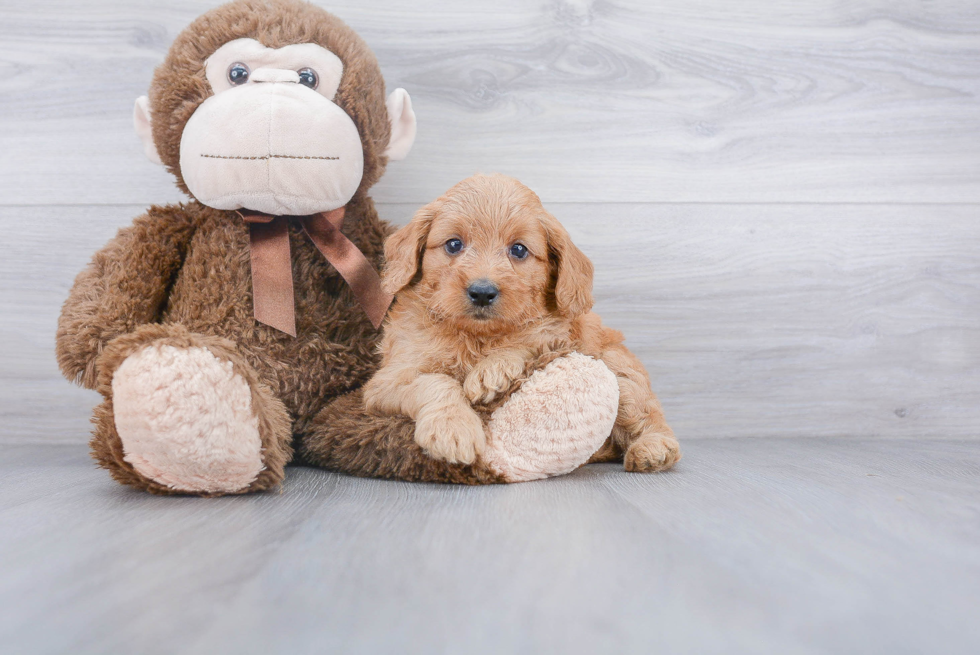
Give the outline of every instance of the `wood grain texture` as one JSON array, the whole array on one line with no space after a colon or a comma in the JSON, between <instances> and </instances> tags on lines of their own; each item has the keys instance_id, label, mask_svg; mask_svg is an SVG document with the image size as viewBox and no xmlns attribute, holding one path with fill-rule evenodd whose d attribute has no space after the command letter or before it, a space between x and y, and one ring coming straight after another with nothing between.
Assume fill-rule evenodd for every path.
<instances>
[{"instance_id":1,"label":"wood grain texture","mask_svg":"<svg viewBox=\"0 0 980 655\"><path fill-rule=\"evenodd\" d=\"M403 85L412 95L420 119L419 139L409 160L392 166L376 193L381 201L424 203L469 173L496 171L517 175L550 201L765 202L980 202L980 15L973 0L910 1L864 0L797 3L641 0L462 3L437 0L400 5L374 1L329 3L329 8L349 22L377 52L390 88ZM0 10L0 202L10 204L166 202L178 196L167 174L144 159L131 126L132 107L178 30L216 2L8 0Z\"/></svg>"},{"instance_id":2,"label":"wood grain texture","mask_svg":"<svg viewBox=\"0 0 980 655\"><path fill-rule=\"evenodd\" d=\"M980 442L805 439L692 441L677 469L667 474L630 475L611 465L594 465L562 478L502 487L467 488L355 479L311 469L290 469L282 493L214 499L157 498L124 489L91 466L80 446L0 447L0 642L8 652L247 653L501 653L761 653L974 653L980 650L980 588L980 524Z\"/></svg>"},{"instance_id":3,"label":"wood grain texture","mask_svg":"<svg viewBox=\"0 0 980 655\"><path fill-rule=\"evenodd\" d=\"M980 437L980 237L975 206L552 204L548 204L596 266L596 308L606 323L625 332L628 344L647 366L670 422L681 439L744 436L899 436L925 438ZM57 314L75 275L112 233L142 211L140 206L0 208L0 228L13 254L0 261L0 310L7 319L0 325L0 414L4 427L0 442L78 442L87 438L89 409L95 404L95 394L69 386L58 374L52 352ZM417 207L412 205L380 205L381 217L403 224Z\"/></svg>"}]
</instances>

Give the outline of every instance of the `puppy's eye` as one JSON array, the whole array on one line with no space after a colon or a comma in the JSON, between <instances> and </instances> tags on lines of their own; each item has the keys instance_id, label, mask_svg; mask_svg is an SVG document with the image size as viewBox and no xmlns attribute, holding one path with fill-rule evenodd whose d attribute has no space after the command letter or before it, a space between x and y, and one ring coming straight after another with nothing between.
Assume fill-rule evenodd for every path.
<instances>
[{"instance_id":1,"label":"puppy's eye","mask_svg":"<svg viewBox=\"0 0 980 655\"><path fill-rule=\"evenodd\" d=\"M319 80L317 72L310 68L304 68L298 71L299 79L299 83L313 89L317 88Z\"/></svg>"},{"instance_id":2,"label":"puppy's eye","mask_svg":"<svg viewBox=\"0 0 980 655\"><path fill-rule=\"evenodd\" d=\"M241 85L247 82L250 72L248 66L240 62L236 62L229 67L227 75L229 81L233 86Z\"/></svg>"},{"instance_id":3,"label":"puppy's eye","mask_svg":"<svg viewBox=\"0 0 980 655\"><path fill-rule=\"evenodd\" d=\"M524 245L519 243L516 243L511 246L509 251L510 255L516 259L521 260L527 257L528 253L528 249Z\"/></svg>"},{"instance_id":4,"label":"puppy's eye","mask_svg":"<svg viewBox=\"0 0 980 655\"><path fill-rule=\"evenodd\" d=\"M463 243L459 238L454 238L447 241L444 246L447 253L451 255L457 254L463 247Z\"/></svg>"}]
</instances>

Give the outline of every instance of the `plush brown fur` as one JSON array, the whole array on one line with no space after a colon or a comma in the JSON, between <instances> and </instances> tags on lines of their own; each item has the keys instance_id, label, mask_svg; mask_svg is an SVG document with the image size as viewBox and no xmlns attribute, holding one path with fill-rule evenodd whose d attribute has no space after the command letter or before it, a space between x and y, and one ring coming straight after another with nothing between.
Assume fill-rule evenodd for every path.
<instances>
[{"instance_id":1,"label":"plush brown fur","mask_svg":"<svg viewBox=\"0 0 980 655\"><path fill-rule=\"evenodd\" d=\"M246 491L266 488L280 481L291 452L288 436L303 437L315 415L331 400L361 385L377 367L376 343L379 336L343 281L296 224L289 227L297 321L296 339L256 322L253 317L248 228L236 213L212 209L193 201L184 204L151 208L95 255L92 262L77 278L62 311L57 332L57 357L65 377L101 392L106 401L95 411L92 455L121 482L157 493L174 492L143 477L122 460L122 448L112 419L111 374L127 354L158 341L174 345L204 345L222 360L230 361L252 388L253 409L258 415L266 469ZM385 235L392 230L379 219L367 191L383 172L389 132L383 80L375 58L360 38L337 18L309 4L292 0L261 1L241 0L212 10L195 21L179 36L155 76L150 92L155 146L180 187L186 191L179 169L179 146L182 129L193 111L210 93L204 74L204 60L226 41L249 36L270 47L313 41L331 50L343 60L344 74L335 102L351 116L360 131L364 152L364 177L356 194L347 206L343 232L380 268Z\"/></svg>"},{"instance_id":2,"label":"plush brown fur","mask_svg":"<svg viewBox=\"0 0 980 655\"><path fill-rule=\"evenodd\" d=\"M389 292L400 294L389 316L381 346L383 365L363 390L367 411L416 418L415 440L431 457L470 465L482 451L485 439L482 421L471 407L500 398L524 373L528 362L550 352L573 350L601 359L617 376L620 386L620 407L606 459L625 453L625 467L633 472L669 469L680 457L678 444L665 421L642 364L624 347L621 333L603 326L591 309L592 265L533 192L512 178L498 175L470 177L418 212L409 225L387 240L384 284ZM493 282L500 292L493 304L480 308L469 300L466 289L478 279ZM524 244L529 254L521 260L509 253L513 244ZM444 247L451 238L461 240L464 249L453 254Z\"/></svg>"}]
</instances>

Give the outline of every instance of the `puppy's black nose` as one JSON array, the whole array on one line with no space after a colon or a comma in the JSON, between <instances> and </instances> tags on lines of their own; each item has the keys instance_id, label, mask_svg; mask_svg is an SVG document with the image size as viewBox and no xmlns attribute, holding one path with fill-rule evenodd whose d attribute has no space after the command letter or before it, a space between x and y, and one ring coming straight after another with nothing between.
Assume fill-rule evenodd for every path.
<instances>
[{"instance_id":1,"label":"puppy's black nose","mask_svg":"<svg viewBox=\"0 0 980 655\"><path fill-rule=\"evenodd\" d=\"M494 302L498 295L499 291L498 287L492 282L486 279L481 279L475 281L468 286L467 293L472 304L482 308L490 305Z\"/></svg>"}]
</instances>

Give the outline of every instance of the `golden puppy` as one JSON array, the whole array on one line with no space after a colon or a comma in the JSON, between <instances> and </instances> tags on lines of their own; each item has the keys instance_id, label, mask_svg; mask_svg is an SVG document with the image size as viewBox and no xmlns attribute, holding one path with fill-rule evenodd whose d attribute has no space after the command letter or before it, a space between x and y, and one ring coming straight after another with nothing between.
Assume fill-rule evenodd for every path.
<instances>
[{"instance_id":1,"label":"golden puppy","mask_svg":"<svg viewBox=\"0 0 980 655\"><path fill-rule=\"evenodd\" d=\"M537 195L516 180L502 175L478 175L460 182L440 198L419 210L409 224L386 240L383 288L398 296L388 316L381 346L383 365L363 389L368 411L406 415L416 420L415 440L432 457L468 465L481 453L485 443L484 426L471 404L490 403L523 375L528 361L545 353L573 350L601 359L617 377L620 388L619 412L611 436L591 461L623 460L627 471L655 471L670 468L680 457L679 445L665 420L642 363L622 345L623 334L603 326L599 317L591 311L593 265L571 241L567 232L543 207Z\"/></svg>"}]
</instances>

